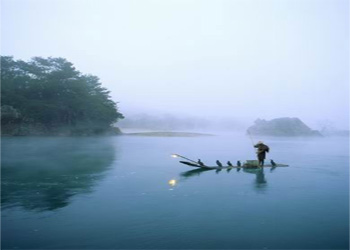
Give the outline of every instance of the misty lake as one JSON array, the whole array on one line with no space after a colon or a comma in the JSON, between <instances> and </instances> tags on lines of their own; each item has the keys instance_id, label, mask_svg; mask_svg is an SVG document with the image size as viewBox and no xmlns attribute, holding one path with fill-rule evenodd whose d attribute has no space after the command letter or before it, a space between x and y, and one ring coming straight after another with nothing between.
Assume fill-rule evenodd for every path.
<instances>
[{"instance_id":1,"label":"misty lake","mask_svg":"<svg viewBox=\"0 0 350 250\"><path fill-rule=\"evenodd\" d=\"M213 165L218 158L221 162L254 159L255 155L249 138L242 134L230 134L216 133L216 136L193 137L153 137L131 136L93 137L22 137L2 138L2 174L1 178L2 196L2 231L2 248L15 249L347 249L349 244L349 137L299 138L260 138L271 148L267 158L291 166L259 171L214 171L195 172L193 168L178 163L178 159L170 158L172 152ZM176 186L169 185L169 180L177 180Z\"/></svg>"}]
</instances>

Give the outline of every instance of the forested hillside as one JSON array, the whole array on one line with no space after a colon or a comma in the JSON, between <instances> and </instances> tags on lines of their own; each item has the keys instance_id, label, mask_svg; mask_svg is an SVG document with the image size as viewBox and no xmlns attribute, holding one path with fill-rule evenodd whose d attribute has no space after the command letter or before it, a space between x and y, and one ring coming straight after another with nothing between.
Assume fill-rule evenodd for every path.
<instances>
[{"instance_id":1,"label":"forested hillside","mask_svg":"<svg viewBox=\"0 0 350 250\"><path fill-rule=\"evenodd\" d=\"M109 91L102 87L98 77L84 74L75 69L72 63L63 58L46 58L36 57L27 62L20 60L15 60L11 57L5 56L1 56L1 122L3 135L85 135L105 133L112 130L111 125L115 123L119 119L124 117L118 110L116 103L110 99Z\"/></svg>"}]
</instances>

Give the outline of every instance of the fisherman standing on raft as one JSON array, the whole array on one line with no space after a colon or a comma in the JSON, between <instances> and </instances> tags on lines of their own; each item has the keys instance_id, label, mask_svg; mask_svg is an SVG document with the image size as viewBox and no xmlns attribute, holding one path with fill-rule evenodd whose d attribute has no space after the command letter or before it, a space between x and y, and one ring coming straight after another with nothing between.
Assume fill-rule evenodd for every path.
<instances>
[{"instance_id":1,"label":"fisherman standing on raft","mask_svg":"<svg viewBox=\"0 0 350 250\"><path fill-rule=\"evenodd\" d=\"M269 147L266 145L262 143L264 142L260 141L253 147L257 148L257 155L259 163L259 167L265 166L264 165L264 161L266 157L266 152L269 152Z\"/></svg>"}]
</instances>

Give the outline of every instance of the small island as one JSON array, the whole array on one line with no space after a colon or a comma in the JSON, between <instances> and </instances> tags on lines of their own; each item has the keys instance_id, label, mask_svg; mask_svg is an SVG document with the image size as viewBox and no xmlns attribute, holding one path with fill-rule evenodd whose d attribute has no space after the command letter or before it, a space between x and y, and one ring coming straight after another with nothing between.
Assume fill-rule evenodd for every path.
<instances>
[{"instance_id":1,"label":"small island","mask_svg":"<svg viewBox=\"0 0 350 250\"><path fill-rule=\"evenodd\" d=\"M248 128L247 132L255 135L278 136L286 136L290 137L297 136L314 136L319 137L323 135L318 131L310 128L303 122L298 118L292 118L286 117L284 118L277 118L269 121L262 119L257 119L254 124Z\"/></svg>"}]
</instances>

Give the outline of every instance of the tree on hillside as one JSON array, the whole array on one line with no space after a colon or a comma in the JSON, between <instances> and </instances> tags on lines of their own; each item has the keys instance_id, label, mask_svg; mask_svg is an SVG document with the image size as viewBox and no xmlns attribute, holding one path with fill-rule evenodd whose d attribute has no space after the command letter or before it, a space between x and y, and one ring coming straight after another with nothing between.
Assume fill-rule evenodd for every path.
<instances>
[{"instance_id":1,"label":"tree on hillside","mask_svg":"<svg viewBox=\"0 0 350 250\"><path fill-rule=\"evenodd\" d=\"M47 58L35 57L31 60L27 62L20 60L15 61L12 57L4 56L1 59L1 84L2 98L1 102L2 108L5 108L6 116L2 117L2 125L8 128L11 125L16 124L22 127L26 125L39 126L49 133L61 130L64 128L74 134L82 133L87 134L103 132L119 119L124 117L118 110L116 103L110 99L109 91L101 86L99 78L95 76L82 74L74 68L73 64L62 58ZM9 117L9 114L17 114L17 119Z\"/></svg>"}]
</instances>

